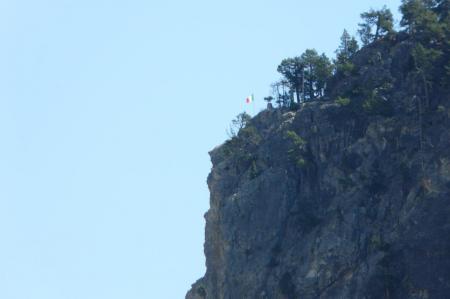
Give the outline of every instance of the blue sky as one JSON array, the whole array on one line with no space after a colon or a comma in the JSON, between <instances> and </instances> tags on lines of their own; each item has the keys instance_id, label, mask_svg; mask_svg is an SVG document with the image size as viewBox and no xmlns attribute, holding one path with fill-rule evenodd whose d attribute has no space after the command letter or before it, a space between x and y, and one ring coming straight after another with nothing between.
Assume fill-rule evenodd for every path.
<instances>
[{"instance_id":1,"label":"blue sky","mask_svg":"<svg viewBox=\"0 0 450 299\"><path fill-rule=\"evenodd\" d=\"M205 272L203 252L204 226L203 215L208 208L209 197L206 178L211 166L207 152L227 138L225 130L234 116L245 109L259 111L263 106L261 98L269 94L270 84L278 78L276 67L283 58L298 55L309 47L332 56L344 27L354 34L359 20L359 13L372 7L379 8L387 1L371 0L313 1L276 0L270 1L217 1L195 0L189 1L13 0L0 0L0 197L0 299L65 299L182 298L191 284ZM253 92L256 97L255 108L245 107L244 98ZM397 8L400 0L388 1L398 20Z\"/></svg>"}]
</instances>

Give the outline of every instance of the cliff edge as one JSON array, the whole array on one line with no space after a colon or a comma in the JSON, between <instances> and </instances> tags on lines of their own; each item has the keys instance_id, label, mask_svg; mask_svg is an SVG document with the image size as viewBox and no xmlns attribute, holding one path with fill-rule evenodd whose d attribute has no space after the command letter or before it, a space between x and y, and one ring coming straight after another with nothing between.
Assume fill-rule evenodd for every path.
<instances>
[{"instance_id":1,"label":"cliff edge","mask_svg":"<svg viewBox=\"0 0 450 299\"><path fill-rule=\"evenodd\" d=\"M357 68L352 75L332 82L328 98L301 104L298 109L278 108L263 111L248 122L238 135L210 152L213 167L208 179L210 194L210 208L206 215L205 252L207 270L205 276L197 281L187 295L187 299L265 298L450 298L450 102L448 90L439 82L427 91L411 73L411 42L399 35L394 39L381 41L360 51L353 60Z\"/></svg>"}]
</instances>

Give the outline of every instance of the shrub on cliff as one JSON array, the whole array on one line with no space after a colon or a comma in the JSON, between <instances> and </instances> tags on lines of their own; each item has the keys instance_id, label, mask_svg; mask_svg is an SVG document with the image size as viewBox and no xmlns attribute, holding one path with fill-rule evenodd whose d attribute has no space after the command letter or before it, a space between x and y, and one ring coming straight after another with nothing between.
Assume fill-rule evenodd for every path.
<instances>
[{"instance_id":1,"label":"shrub on cliff","mask_svg":"<svg viewBox=\"0 0 450 299\"><path fill-rule=\"evenodd\" d=\"M251 120L251 116L245 112L241 112L243 113L238 114L231 122L230 126L227 132L230 138L236 137L241 130L245 128L250 121Z\"/></svg>"},{"instance_id":2,"label":"shrub on cliff","mask_svg":"<svg viewBox=\"0 0 450 299\"><path fill-rule=\"evenodd\" d=\"M307 142L302 138L295 132L291 130L288 130L285 134L285 138L289 140L290 140L291 144L290 147L287 152L290 159L294 162L297 167L301 169L306 167L307 165L307 161L304 154L305 154L306 146Z\"/></svg>"},{"instance_id":3,"label":"shrub on cliff","mask_svg":"<svg viewBox=\"0 0 450 299\"><path fill-rule=\"evenodd\" d=\"M231 138L225 142L222 148L222 158L225 159L232 157L235 165L241 169L245 169L251 166L254 168L252 173L256 173L256 163L255 165L256 156L254 152L261 142L262 138L258 131L251 123L251 117L244 112L236 116L232 123L228 132Z\"/></svg>"},{"instance_id":4,"label":"shrub on cliff","mask_svg":"<svg viewBox=\"0 0 450 299\"><path fill-rule=\"evenodd\" d=\"M349 98L345 97L337 97L339 98L335 101L339 106L343 107L348 106L351 102L351 100Z\"/></svg>"},{"instance_id":5,"label":"shrub on cliff","mask_svg":"<svg viewBox=\"0 0 450 299\"><path fill-rule=\"evenodd\" d=\"M363 102L362 105L363 110L366 114L373 115L392 116L393 112L393 109L391 104L389 100L385 97L379 94L378 90L373 90Z\"/></svg>"}]
</instances>

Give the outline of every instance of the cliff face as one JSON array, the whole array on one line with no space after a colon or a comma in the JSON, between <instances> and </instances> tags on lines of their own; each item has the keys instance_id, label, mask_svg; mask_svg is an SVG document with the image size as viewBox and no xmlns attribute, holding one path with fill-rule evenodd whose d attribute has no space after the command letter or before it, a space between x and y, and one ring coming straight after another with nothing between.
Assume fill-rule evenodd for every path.
<instances>
[{"instance_id":1,"label":"cliff face","mask_svg":"<svg viewBox=\"0 0 450 299\"><path fill-rule=\"evenodd\" d=\"M359 69L358 84L369 85L361 81L366 77L382 81L386 73L393 83L391 89L383 95L382 109L358 111L352 103L358 101L358 96L353 97L351 104L330 99L303 104L298 111L279 109L265 110L252 119L238 136L211 151L213 167L208 179L208 185L211 193L209 210L206 214L206 231L205 250L207 270L206 275L194 284L185 298L191 299L212 298L450 298L450 102L447 92L435 92L424 104L405 81L400 60L385 59L402 53L404 46L400 43L384 52L379 46L376 51L384 63L374 62L372 66ZM334 86L336 95L354 88L354 80L350 78ZM369 50L364 55L372 55L375 49Z\"/></svg>"}]
</instances>

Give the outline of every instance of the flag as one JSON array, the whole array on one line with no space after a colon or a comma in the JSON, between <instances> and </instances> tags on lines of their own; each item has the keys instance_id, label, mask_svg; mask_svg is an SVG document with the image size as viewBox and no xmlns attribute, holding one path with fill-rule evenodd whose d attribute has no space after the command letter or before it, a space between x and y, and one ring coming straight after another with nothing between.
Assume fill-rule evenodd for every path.
<instances>
[{"instance_id":1,"label":"flag","mask_svg":"<svg viewBox=\"0 0 450 299\"><path fill-rule=\"evenodd\" d=\"M249 104L253 102L254 101L254 97L253 94L249 96L246 98L246 103Z\"/></svg>"}]
</instances>

